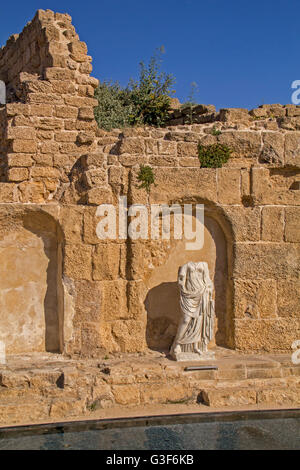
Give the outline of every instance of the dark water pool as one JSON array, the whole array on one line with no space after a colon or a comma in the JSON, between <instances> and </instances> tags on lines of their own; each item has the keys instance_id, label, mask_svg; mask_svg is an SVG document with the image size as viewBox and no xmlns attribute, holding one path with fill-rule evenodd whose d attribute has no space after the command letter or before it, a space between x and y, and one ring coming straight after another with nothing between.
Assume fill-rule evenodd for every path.
<instances>
[{"instance_id":1,"label":"dark water pool","mask_svg":"<svg viewBox=\"0 0 300 470\"><path fill-rule=\"evenodd\" d=\"M173 416L147 417L127 419L120 419L70 423L63 423L14 428L0 429L0 450L123 450L192 450L205 449L209 450L226 449L256 450L261 449L287 449L292 450L300 448L300 410L280 410L276 411L260 411L192 414Z\"/></svg>"}]
</instances>

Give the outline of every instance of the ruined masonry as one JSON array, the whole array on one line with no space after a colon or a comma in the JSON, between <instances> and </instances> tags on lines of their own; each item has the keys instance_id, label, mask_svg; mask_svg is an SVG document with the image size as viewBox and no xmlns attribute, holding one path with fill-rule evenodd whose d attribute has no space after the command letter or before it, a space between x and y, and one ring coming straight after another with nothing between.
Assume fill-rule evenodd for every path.
<instances>
[{"instance_id":1,"label":"ruined masonry","mask_svg":"<svg viewBox=\"0 0 300 470\"><path fill-rule=\"evenodd\" d=\"M93 109L97 104L94 94L98 81L90 76L92 67L86 44L80 41L69 15L40 10L20 35L12 35L0 52L0 79L6 84L6 105L0 105L0 340L5 343L7 358L41 354L52 354L56 369L36 386L39 391L50 384L56 389L45 405L45 416L67 413L68 405L56 404L69 376L58 368L64 358L81 368L110 354L123 355L163 354L173 342L180 316L177 276L178 267L190 262L207 262L215 293L215 337L210 346L226 353L286 355L284 360L264 366L269 380L281 379L280 389L287 389L287 375L292 382L291 403L299 401L298 368L290 363L291 345L300 335L300 107L292 105L265 105L250 111L243 109L222 109L217 113L214 106L200 105L194 109L191 125L187 111L174 110L166 128L131 128L107 132L96 127ZM185 251L185 240L100 240L96 234L98 204L117 204L119 196L127 196L129 204L172 204L203 203L205 207L205 241L201 251ZM138 384L137 373L130 364L120 379L107 379L107 371L86 385L88 392L77 397L80 411L96 400L104 407L116 403L122 404L139 403L172 399L168 394L159 399L159 390L182 377L182 364L170 372L167 363L162 362ZM197 149L199 141L202 145L225 144L232 149L232 156L222 168L200 168ZM33 390L29 376L7 371L5 367L0 382L0 397L10 400L9 390L21 397L27 386ZM178 400L192 399L209 402L209 392L199 393L199 373L187 392L183 386L176 396ZM156 180L149 193L139 187L138 176L140 164L149 164L153 169ZM262 382L256 391L246 388L246 402L257 403L263 389ZM6 422L15 405L8 401L0 414L0 422ZM234 376L239 380L251 378L245 371L254 366L249 364ZM261 379L266 375L252 373L252 378ZM74 404L74 398L69 394L65 400ZM211 374L212 385L218 376ZM153 384L145 388L147 380Z\"/></svg>"}]
</instances>

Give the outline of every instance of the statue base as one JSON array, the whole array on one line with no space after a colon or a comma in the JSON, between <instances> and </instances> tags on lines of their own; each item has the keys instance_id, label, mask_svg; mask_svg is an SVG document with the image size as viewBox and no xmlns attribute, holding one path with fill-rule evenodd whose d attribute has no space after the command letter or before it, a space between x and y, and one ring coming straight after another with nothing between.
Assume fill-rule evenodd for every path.
<instances>
[{"instance_id":1,"label":"statue base","mask_svg":"<svg viewBox=\"0 0 300 470\"><path fill-rule=\"evenodd\" d=\"M207 351L200 354L195 352L180 352L171 354L172 357L177 361L183 362L184 360L185 362L192 361L206 361L215 360L215 353L211 351Z\"/></svg>"}]
</instances>

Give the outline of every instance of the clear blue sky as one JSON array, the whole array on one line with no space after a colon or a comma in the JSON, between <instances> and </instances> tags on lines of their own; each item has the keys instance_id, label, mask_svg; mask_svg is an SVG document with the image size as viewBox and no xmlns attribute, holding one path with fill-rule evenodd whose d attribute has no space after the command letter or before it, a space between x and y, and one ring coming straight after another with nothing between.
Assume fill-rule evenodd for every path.
<instances>
[{"instance_id":1,"label":"clear blue sky","mask_svg":"<svg viewBox=\"0 0 300 470\"><path fill-rule=\"evenodd\" d=\"M106 79L118 80L121 85L126 85L129 79L138 75L138 64L140 60L148 61L154 50L164 44L165 51L163 63L164 70L176 77L176 96L182 101L186 100L190 90L190 83L196 82L199 89L196 99L199 103L214 104L219 107L242 107L251 108L263 103L291 103L291 82L300 78L299 62L300 30L299 26L300 12L300 0L294 0L96 0L61 0L57 1L31 0L15 0L1 4L0 45L4 44L10 35L21 31L26 23L31 20L38 8L70 13L81 40L85 41L93 58L93 75L101 80Z\"/></svg>"}]
</instances>

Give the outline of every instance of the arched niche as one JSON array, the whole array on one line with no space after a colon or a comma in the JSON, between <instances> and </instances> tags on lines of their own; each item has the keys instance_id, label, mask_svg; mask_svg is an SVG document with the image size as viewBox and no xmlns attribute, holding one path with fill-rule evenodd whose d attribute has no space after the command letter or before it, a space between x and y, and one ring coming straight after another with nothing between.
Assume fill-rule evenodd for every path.
<instances>
[{"instance_id":1,"label":"arched niche","mask_svg":"<svg viewBox=\"0 0 300 470\"><path fill-rule=\"evenodd\" d=\"M216 312L215 337L209 347L216 345L226 347L233 347L232 306L231 267L231 249L232 249L230 224L225 219L218 208L208 207L205 212L204 225L204 243L202 249L193 251L186 250L186 239L173 241L164 262L154 269L144 280L148 291L144 303L147 314L146 341L150 349L165 351L169 349L175 336L181 315L179 301L179 293L177 285L178 268L189 261L204 261L208 263L210 276L213 281L215 290L215 308Z\"/></svg>"},{"instance_id":2,"label":"arched niche","mask_svg":"<svg viewBox=\"0 0 300 470\"><path fill-rule=\"evenodd\" d=\"M0 256L1 260L0 267L0 341L4 342L7 354L14 354L38 352L63 352L63 297L61 280L62 258L61 254L62 238L59 227L53 217L39 210L14 209L11 213L1 207L0 212Z\"/></svg>"}]
</instances>

